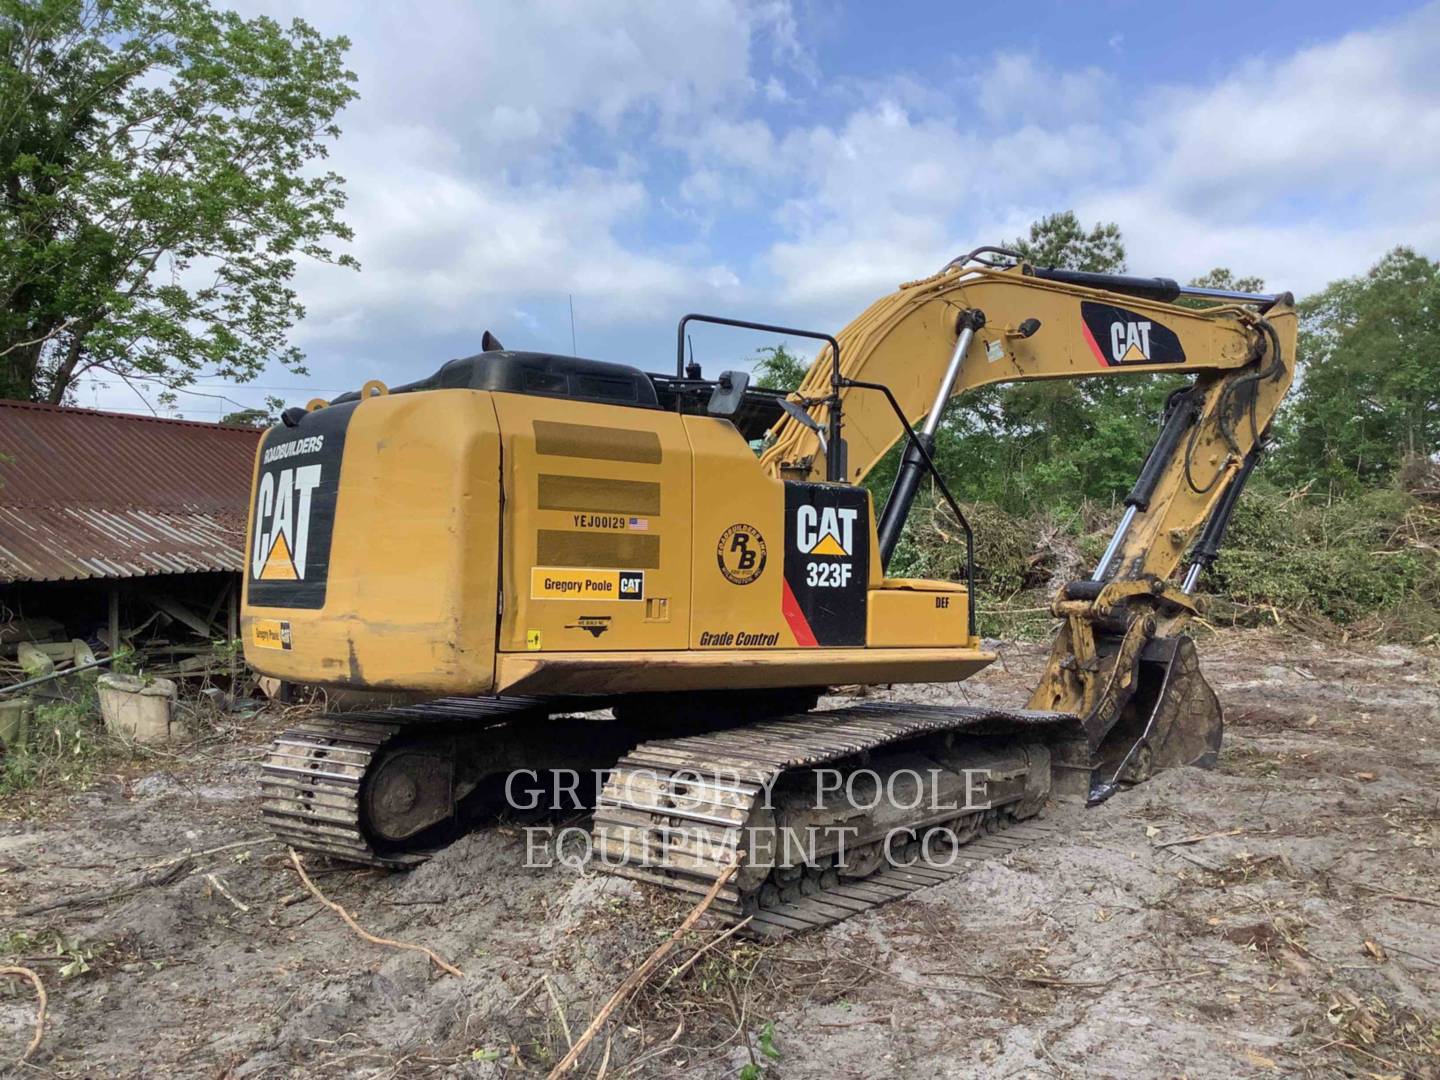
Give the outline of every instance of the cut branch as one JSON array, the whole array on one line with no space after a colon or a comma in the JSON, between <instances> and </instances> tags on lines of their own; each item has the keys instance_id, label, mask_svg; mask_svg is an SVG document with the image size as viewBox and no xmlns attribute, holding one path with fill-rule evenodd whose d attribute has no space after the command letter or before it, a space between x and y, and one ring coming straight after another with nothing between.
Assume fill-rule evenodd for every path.
<instances>
[{"instance_id":1,"label":"cut branch","mask_svg":"<svg viewBox=\"0 0 1440 1080\"><path fill-rule=\"evenodd\" d=\"M310 879L295 849L289 848L289 856L306 888L324 905L337 913L353 931L363 939L373 944L402 950L418 952L428 957L437 967L458 978L464 978L464 972L448 963L432 950L424 946L378 937L363 929L341 905L326 898Z\"/></svg>"},{"instance_id":2,"label":"cut branch","mask_svg":"<svg viewBox=\"0 0 1440 1080\"><path fill-rule=\"evenodd\" d=\"M637 968L625 979L597 1014L580 1038L549 1074L547 1080L556 1080L575 1065L584 1051L602 1028L612 1013L644 983L686 933L695 925L715 900L719 893L740 868L738 857L719 875L707 893L669 937Z\"/></svg>"},{"instance_id":3,"label":"cut branch","mask_svg":"<svg viewBox=\"0 0 1440 1080\"><path fill-rule=\"evenodd\" d=\"M18 977L28 979L34 987L38 1002L34 1033L30 1042L17 1061L17 1065L22 1065L31 1057L42 1041L45 1027L45 1021L48 999L43 983L38 974L29 968L17 966L0 967L0 975Z\"/></svg>"}]
</instances>

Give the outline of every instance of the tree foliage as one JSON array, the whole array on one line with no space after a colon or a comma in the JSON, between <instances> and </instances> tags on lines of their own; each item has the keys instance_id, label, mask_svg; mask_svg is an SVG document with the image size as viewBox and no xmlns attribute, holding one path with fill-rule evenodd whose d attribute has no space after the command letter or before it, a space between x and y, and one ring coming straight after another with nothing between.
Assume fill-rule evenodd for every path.
<instances>
[{"instance_id":1,"label":"tree foliage","mask_svg":"<svg viewBox=\"0 0 1440 1080\"><path fill-rule=\"evenodd\" d=\"M798 389L809 369L809 362L789 350L785 344L757 348L753 369L757 388L794 392Z\"/></svg>"},{"instance_id":2,"label":"tree foliage","mask_svg":"<svg viewBox=\"0 0 1440 1080\"><path fill-rule=\"evenodd\" d=\"M1038 266L1062 269L1118 273L1125 269L1126 253L1118 224L1112 223L1097 223L1087 231L1072 210L1046 215L1031 225L1026 236L1013 240L1008 246L1022 255L1026 261Z\"/></svg>"},{"instance_id":3,"label":"tree foliage","mask_svg":"<svg viewBox=\"0 0 1440 1080\"><path fill-rule=\"evenodd\" d=\"M1217 267L1205 274L1191 280L1190 285L1201 287L1252 293L1264 292L1265 284L1263 278L1252 276L1237 277L1230 269L1223 267Z\"/></svg>"},{"instance_id":4,"label":"tree foliage","mask_svg":"<svg viewBox=\"0 0 1440 1080\"><path fill-rule=\"evenodd\" d=\"M1316 481L1338 492L1386 482L1406 457L1429 458L1440 452L1440 265L1406 247L1396 247L1364 275L1340 280L1301 303L1300 381L1280 425L1280 466L1282 474L1296 485Z\"/></svg>"},{"instance_id":5,"label":"tree foliage","mask_svg":"<svg viewBox=\"0 0 1440 1080\"><path fill-rule=\"evenodd\" d=\"M317 166L338 131L336 116L354 94L343 60L347 39L325 37L297 18L288 25L214 9L204 0L0 0L0 357L0 395L58 402L86 370L156 377L173 389L198 375L244 381L274 359L300 372L302 356L287 334L304 312L290 284L300 256L355 265L349 255L334 255L329 245L352 235L339 216L345 200L342 178Z\"/></svg>"}]
</instances>

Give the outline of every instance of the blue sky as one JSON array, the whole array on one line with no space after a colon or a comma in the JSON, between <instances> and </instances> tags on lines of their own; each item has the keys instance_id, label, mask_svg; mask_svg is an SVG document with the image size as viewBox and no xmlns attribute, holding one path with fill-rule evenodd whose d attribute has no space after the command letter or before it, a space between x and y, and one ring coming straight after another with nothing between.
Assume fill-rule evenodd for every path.
<instances>
[{"instance_id":1,"label":"blue sky","mask_svg":"<svg viewBox=\"0 0 1440 1080\"><path fill-rule=\"evenodd\" d=\"M347 177L360 273L308 264L297 281L310 314L294 335L308 356L309 378L276 368L244 388L204 386L181 398L180 413L202 420L274 393L296 403L356 386L369 376L400 383L476 350L488 328L511 347L569 351L571 296L580 353L665 371L673 362L675 319L692 309L836 331L871 300L978 244L1011 240L1039 215L1063 208L1122 226L1133 272L1190 278L1220 264L1302 294L1364 269L1397 242L1440 256L1440 6L1397 3L1128 3L828 4L781 0L692 0L686 4L501 2L365 6L339 0L245 0L245 8L350 37L360 99L346 112L330 164ZM695 341L708 372L745 362L763 340L707 329ZM83 386L75 403L142 411L147 407L122 385Z\"/></svg>"}]
</instances>

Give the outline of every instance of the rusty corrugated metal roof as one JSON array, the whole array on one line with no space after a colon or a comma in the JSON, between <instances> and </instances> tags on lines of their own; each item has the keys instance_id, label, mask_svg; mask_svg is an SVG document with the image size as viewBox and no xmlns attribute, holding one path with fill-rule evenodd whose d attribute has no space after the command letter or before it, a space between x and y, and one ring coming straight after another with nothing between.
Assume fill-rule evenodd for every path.
<instances>
[{"instance_id":1,"label":"rusty corrugated metal roof","mask_svg":"<svg viewBox=\"0 0 1440 1080\"><path fill-rule=\"evenodd\" d=\"M246 510L254 453L262 432L255 429L0 400L0 582L64 580L242 569Z\"/></svg>"}]
</instances>

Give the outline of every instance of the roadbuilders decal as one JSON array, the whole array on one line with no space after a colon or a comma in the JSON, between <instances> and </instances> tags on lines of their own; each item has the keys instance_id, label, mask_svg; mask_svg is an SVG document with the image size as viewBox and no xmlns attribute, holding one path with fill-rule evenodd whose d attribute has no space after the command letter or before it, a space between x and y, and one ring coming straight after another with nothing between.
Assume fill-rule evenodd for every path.
<instances>
[{"instance_id":1,"label":"roadbuilders decal","mask_svg":"<svg viewBox=\"0 0 1440 1080\"><path fill-rule=\"evenodd\" d=\"M767 547L763 536L757 528L745 523L737 523L726 529L717 543L716 556L719 569L723 577L732 584L741 585L751 584L763 574L768 558Z\"/></svg>"},{"instance_id":2,"label":"roadbuilders decal","mask_svg":"<svg viewBox=\"0 0 1440 1080\"><path fill-rule=\"evenodd\" d=\"M800 646L864 646L866 633L866 609L870 552L869 541L868 501L864 489L830 485L786 482L786 535L782 612Z\"/></svg>"},{"instance_id":3,"label":"roadbuilders decal","mask_svg":"<svg viewBox=\"0 0 1440 1080\"><path fill-rule=\"evenodd\" d=\"M248 600L254 606L318 609L324 606L345 433L354 405L329 406L307 414L296 428L276 427L265 434L260 453L260 467L251 512L253 533L249 561Z\"/></svg>"},{"instance_id":4,"label":"roadbuilders decal","mask_svg":"<svg viewBox=\"0 0 1440 1080\"><path fill-rule=\"evenodd\" d=\"M1082 300L1081 307L1084 335L1089 348L1102 365L1107 367L1128 365L1182 363L1185 359L1185 354L1176 334L1162 324L1146 316L1115 306Z\"/></svg>"}]
</instances>

